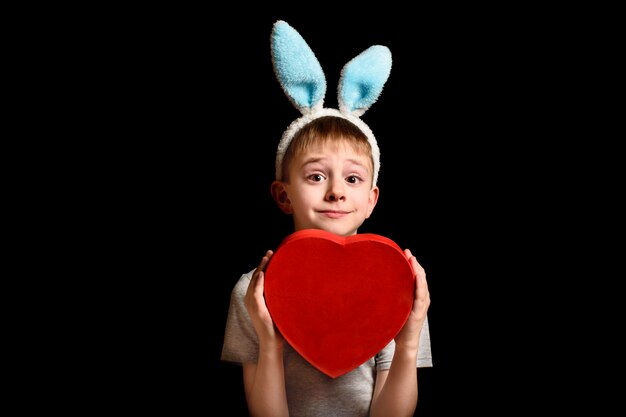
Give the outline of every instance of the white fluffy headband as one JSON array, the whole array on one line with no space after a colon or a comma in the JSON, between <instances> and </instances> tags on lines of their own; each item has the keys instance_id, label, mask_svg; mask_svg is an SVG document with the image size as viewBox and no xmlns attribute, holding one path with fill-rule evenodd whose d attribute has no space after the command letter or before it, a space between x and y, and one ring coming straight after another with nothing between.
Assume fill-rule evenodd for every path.
<instances>
[{"instance_id":1,"label":"white fluffy headband","mask_svg":"<svg viewBox=\"0 0 626 417\"><path fill-rule=\"evenodd\" d=\"M380 166L380 151L372 131L360 118L378 98L390 73L392 60L390 51L386 46L376 45L370 47L348 62L341 71L338 88L338 97L339 109L324 108L323 103L327 87L324 73L314 53L299 33L284 21L278 21L274 24L271 39L272 62L276 76L283 90L293 105L301 112L302 116L291 123L283 134L278 146L276 158L276 179L282 179L282 162L285 152L296 133L309 122L320 117L332 115L347 119L364 132L371 146L374 165L373 185L376 185Z\"/></svg>"}]
</instances>

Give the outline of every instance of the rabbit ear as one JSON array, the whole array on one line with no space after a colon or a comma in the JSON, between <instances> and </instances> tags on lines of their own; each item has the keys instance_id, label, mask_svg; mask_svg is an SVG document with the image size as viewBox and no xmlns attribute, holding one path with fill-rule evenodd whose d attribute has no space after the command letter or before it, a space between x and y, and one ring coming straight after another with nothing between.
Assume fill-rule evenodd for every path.
<instances>
[{"instance_id":1,"label":"rabbit ear","mask_svg":"<svg viewBox=\"0 0 626 417\"><path fill-rule=\"evenodd\" d=\"M360 116L367 111L380 95L384 85L389 77L392 63L391 54L390 50L386 47L381 45L374 45L364 51L347 63L342 70L339 82L338 93L339 110L344 113Z\"/></svg>"},{"instance_id":2,"label":"rabbit ear","mask_svg":"<svg viewBox=\"0 0 626 417\"><path fill-rule=\"evenodd\" d=\"M283 90L291 102L303 115L322 108L327 86L325 76L319 62L311 49L299 33L285 22L279 20L274 24L271 39L271 46L272 60L275 74Z\"/></svg>"}]
</instances>

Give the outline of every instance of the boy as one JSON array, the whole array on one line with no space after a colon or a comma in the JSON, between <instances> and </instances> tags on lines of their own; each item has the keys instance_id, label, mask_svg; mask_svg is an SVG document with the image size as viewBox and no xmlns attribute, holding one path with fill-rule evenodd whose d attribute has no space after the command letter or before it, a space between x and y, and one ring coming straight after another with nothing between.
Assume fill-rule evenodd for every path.
<instances>
[{"instance_id":1,"label":"boy","mask_svg":"<svg viewBox=\"0 0 626 417\"><path fill-rule=\"evenodd\" d=\"M272 41L274 66L278 79L286 94L303 115L289 126L279 143L276 161L276 179L271 185L271 194L282 211L292 216L295 230L320 229L342 236L354 235L376 206L379 195L377 181L379 166L379 150L372 132L359 118L377 98L388 76L391 64L388 49L375 45L345 65L340 81L339 110L322 108L326 83L317 60L299 34L283 21L274 24ZM413 307L403 328L383 350L359 367L333 380L316 369L297 353L282 337L275 327L264 300L264 270L274 252L268 250L257 268L242 276L233 289L222 354L223 360L242 364L245 394L250 414L254 416L360 416L413 416L418 397L417 367L432 366L427 317L430 300L425 272L407 248L405 254L417 275ZM354 82L367 83L369 88L355 87Z\"/></svg>"}]
</instances>

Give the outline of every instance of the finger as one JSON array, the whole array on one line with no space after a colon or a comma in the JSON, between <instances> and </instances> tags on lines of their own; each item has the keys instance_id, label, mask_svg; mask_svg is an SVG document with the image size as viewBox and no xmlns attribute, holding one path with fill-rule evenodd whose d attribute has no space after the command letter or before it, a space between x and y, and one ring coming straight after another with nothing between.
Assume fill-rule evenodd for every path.
<instances>
[{"instance_id":1,"label":"finger","mask_svg":"<svg viewBox=\"0 0 626 417\"><path fill-rule=\"evenodd\" d=\"M268 250L263 257L260 262L257 268L258 271L264 270L273 254L273 252L272 250Z\"/></svg>"},{"instance_id":2,"label":"finger","mask_svg":"<svg viewBox=\"0 0 626 417\"><path fill-rule=\"evenodd\" d=\"M411 265L415 274L416 285L415 286L415 300L419 299L423 302L426 301L429 305L430 296L428 287L426 279L426 273L423 267L419 263L416 258L409 249L405 249L405 254ZM418 307L414 305L414 309Z\"/></svg>"},{"instance_id":3,"label":"finger","mask_svg":"<svg viewBox=\"0 0 626 417\"><path fill-rule=\"evenodd\" d=\"M272 250L268 250L261 260L257 267L256 267L254 272L251 278L251 285L255 285L257 280L258 280L258 276L259 272L264 270L269 260L273 254Z\"/></svg>"},{"instance_id":4,"label":"finger","mask_svg":"<svg viewBox=\"0 0 626 417\"><path fill-rule=\"evenodd\" d=\"M273 254L273 250L268 250L253 274L254 282L253 281L255 297L257 297L264 300L264 271L269 261Z\"/></svg>"},{"instance_id":5,"label":"finger","mask_svg":"<svg viewBox=\"0 0 626 417\"><path fill-rule=\"evenodd\" d=\"M409 249L405 249L405 255L407 259L411 264L416 275L420 275L425 278L425 272L424 268L420 265L416 258Z\"/></svg>"},{"instance_id":6,"label":"finger","mask_svg":"<svg viewBox=\"0 0 626 417\"><path fill-rule=\"evenodd\" d=\"M262 271L260 271L258 275L257 287L259 291L260 289L261 295L262 295L264 291L264 272Z\"/></svg>"},{"instance_id":7,"label":"finger","mask_svg":"<svg viewBox=\"0 0 626 417\"><path fill-rule=\"evenodd\" d=\"M416 281L416 290L415 299L419 301L420 307L427 310L430 303L430 295L428 285L426 280L425 273L423 269L417 274Z\"/></svg>"}]
</instances>

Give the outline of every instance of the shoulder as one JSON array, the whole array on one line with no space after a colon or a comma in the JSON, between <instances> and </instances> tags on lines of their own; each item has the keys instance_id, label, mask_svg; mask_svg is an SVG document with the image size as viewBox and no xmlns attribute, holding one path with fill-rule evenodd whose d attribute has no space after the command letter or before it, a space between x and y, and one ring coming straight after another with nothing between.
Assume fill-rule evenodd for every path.
<instances>
[{"instance_id":1,"label":"shoulder","mask_svg":"<svg viewBox=\"0 0 626 417\"><path fill-rule=\"evenodd\" d=\"M232 297L238 298L244 296L250 283L251 278L254 272L254 269L249 272L242 275L238 280L234 286L232 292Z\"/></svg>"}]
</instances>

